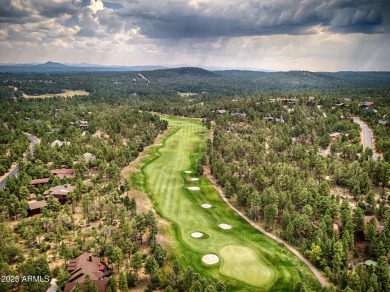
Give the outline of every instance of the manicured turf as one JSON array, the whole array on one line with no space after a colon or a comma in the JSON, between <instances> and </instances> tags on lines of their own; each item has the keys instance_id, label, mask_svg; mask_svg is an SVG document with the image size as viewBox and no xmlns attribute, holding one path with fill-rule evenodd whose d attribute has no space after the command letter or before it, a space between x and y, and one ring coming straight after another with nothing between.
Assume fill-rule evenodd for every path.
<instances>
[{"instance_id":1,"label":"manicured turf","mask_svg":"<svg viewBox=\"0 0 390 292\"><path fill-rule=\"evenodd\" d=\"M171 222L173 227L174 247L173 253L183 266L192 265L197 272L206 277L212 277L222 281L226 284L229 291L292 291L298 282L302 282L315 289L319 284L306 266L290 252L280 245L254 229L231 210L222 200L210 182L204 177L200 177L199 181L187 181L195 176L196 161L205 147L206 135L200 121L176 118L166 118L172 128L169 135L163 140L163 145L151 149L151 158L143 162L142 175L137 174L133 180L133 186L137 186L149 192L159 214ZM207 254L216 254L220 259L219 263L212 265L207 265L202 262L202 257ZM191 237L192 232L201 232L207 235L199 239ZM222 223L231 225L233 229L225 230L218 227ZM200 186L200 191L192 191L187 188L191 186ZM213 206L209 209L204 209L201 205L207 203ZM185 173L189 169L193 173Z\"/></svg>"},{"instance_id":2,"label":"manicured turf","mask_svg":"<svg viewBox=\"0 0 390 292\"><path fill-rule=\"evenodd\" d=\"M219 251L223 261L223 263L220 270L222 274L248 283L250 284L254 284L259 286L263 285L272 280L273 275L274 276L272 268L263 264L262 262L258 260L253 251L249 248L243 246L233 245L229 245L224 247Z\"/></svg>"}]
</instances>

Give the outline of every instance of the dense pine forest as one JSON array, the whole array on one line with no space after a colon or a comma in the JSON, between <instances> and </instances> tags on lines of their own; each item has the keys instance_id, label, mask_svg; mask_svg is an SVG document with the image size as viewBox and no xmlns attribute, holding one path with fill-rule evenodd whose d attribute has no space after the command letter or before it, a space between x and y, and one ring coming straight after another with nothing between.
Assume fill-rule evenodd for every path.
<instances>
[{"instance_id":1,"label":"dense pine forest","mask_svg":"<svg viewBox=\"0 0 390 292\"><path fill-rule=\"evenodd\" d=\"M390 74L385 72L363 72L315 73L303 71L279 72L220 71L212 72L197 68L180 68L140 72L49 73L0 73L0 176L17 169L17 175L9 178L0 192L0 274L19 279L23 274L55 277L59 288L63 290L71 276L65 265L86 251L102 260L113 275L107 281L108 291L127 291L132 288L173 291L224 291L230 288L211 277L203 277L190 266L183 266L175 258L174 250L158 237L166 226L152 208L145 207L145 200L133 186L133 181L122 173L160 135L170 130L163 114L201 119L209 138L197 165L198 174L209 168L229 201L257 224L294 246L332 282L324 291L390 291L389 253L390 249ZM44 291L51 285L47 282L0 281L0 291ZM363 148L361 129L353 117L357 117L371 128L374 139L374 149ZM89 94L64 97L59 95L68 90L81 90ZM84 287L97 292L94 282L87 278ZM297 285L292 291L315 291L305 285ZM56 195L55 188L66 189L66 199ZM39 212L34 214L33 203L40 205ZM30 137L36 137L40 142L31 145ZM77 285L74 291L81 291L81 286ZM48 93L53 97L41 97Z\"/></svg>"}]
</instances>

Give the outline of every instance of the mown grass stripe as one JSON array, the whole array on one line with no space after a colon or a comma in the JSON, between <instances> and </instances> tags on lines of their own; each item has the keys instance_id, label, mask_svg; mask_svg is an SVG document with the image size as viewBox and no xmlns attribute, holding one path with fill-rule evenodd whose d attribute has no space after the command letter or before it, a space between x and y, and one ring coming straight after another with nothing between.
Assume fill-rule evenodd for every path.
<instances>
[{"instance_id":1,"label":"mown grass stripe","mask_svg":"<svg viewBox=\"0 0 390 292\"><path fill-rule=\"evenodd\" d=\"M207 137L200 122L175 118L166 118L173 127L171 134L164 140L164 146L158 149L159 154L158 158L148 160L142 170L146 177L146 183L159 213L172 222L177 244L174 253L181 263L185 266L190 264L200 273L204 276L211 276L225 282L231 291L267 291L271 290L286 291L291 291L297 282L301 281L309 285L312 289L319 288L318 283L309 270L286 249L257 231L225 205L209 181L203 177L195 184L202 189L195 192L187 189L193 182L188 183L184 178L194 176L196 163L201 151L205 149L205 142ZM202 263L201 259L204 254L217 254L221 260L218 264L211 266ZM249 272L245 273L249 259L241 259L237 254L229 256L234 250L251 255ZM194 230L208 235L203 239L194 239L190 235ZM234 226L231 230L222 230L217 224L224 223ZM206 202L214 206L210 209L205 209L200 206ZM186 174L182 171L191 169L194 173ZM264 273L265 268L270 270L270 273ZM244 274L236 273L241 268ZM226 246L237 247L225 249ZM257 278L262 276L261 281Z\"/></svg>"}]
</instances>

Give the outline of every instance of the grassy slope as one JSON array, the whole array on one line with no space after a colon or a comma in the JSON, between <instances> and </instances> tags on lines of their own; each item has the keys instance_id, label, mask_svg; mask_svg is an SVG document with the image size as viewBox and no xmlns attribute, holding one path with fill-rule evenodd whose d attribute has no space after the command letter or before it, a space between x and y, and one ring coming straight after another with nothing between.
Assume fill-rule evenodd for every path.
<instances>
[{"instance_id":1,"label":"grassy slope","mask_svg":"<svg viewBox=\"0 0 390 292\"><path fill-rule=\"evenodd\" d=\"M209 181L202 176L199 181L187 182L187 178L196 177L194 169L196 160L203 149L206 136L200 122L186 119L166 118L173 128L164 140L163 146L152 149L151 158L144 162L142 169L143 175L139 174L134 178L133 185L142 188L150 193L158 213L172 223L173 229L171 236L175 237L173 252L183 266L191 265L203 276L216 278L222 281L228 286L228 290L240 291L291 291L297 282L301 281L312 287L318 287L318 283L305 265L287 250L272 240L252 228L229 208L221 199ZM201 262L202 255L213 253L219 255L220 263L209 266ZM196 230L206 235L200 239L194 239L189 235ZM223 230L217 226L221 223L231 224L233 228L229 230ZM191 191L186 188L190 186L199 186L201 191ZM209 209L205 209L200 206L205 203L210 203L213 207ZM194 174L185 174L184 170L192 170Z\"/></svg>"}]
</instances>

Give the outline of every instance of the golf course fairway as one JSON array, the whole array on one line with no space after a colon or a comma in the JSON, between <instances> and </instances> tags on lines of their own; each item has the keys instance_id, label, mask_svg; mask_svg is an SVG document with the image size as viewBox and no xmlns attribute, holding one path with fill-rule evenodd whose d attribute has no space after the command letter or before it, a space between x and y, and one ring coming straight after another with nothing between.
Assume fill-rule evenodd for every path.
<instances>
[{"instance_id":1,"label":"golf course fairway","mask_svg":"<svg viewBox=\"0 0 390 292\"><path fill-rule=\"evenodd\" d=\"M172 223L171 240L173 244L172 252L183 267L190 265L204 277L211 277L225 283L228 291L293 291L296 284L300 282L318 291L320 286L312 273L295 255L279 244L253 228L225 204L209 180L202 175L197 181L189 178L197 178L196 171L196 163L201 154L205 151L207 133L201 122L197 120L169 117L162 117L169 122L169 131L162 141L162 145L153 147L149 150L151 155L141 163L141 174L137 178L144 191L148 192L159 215ZM203 263L202 258L209 253L218 256L219 260L216 264ZM222 229L219 224L231 225L231 229ZM197 238L190 235L197 232L205 235ZM211 208L203 208L203 204L210 204ZM199 190L192 189L188 187L199 187Z\"/></svg>"}]
</instances>

